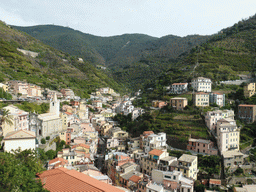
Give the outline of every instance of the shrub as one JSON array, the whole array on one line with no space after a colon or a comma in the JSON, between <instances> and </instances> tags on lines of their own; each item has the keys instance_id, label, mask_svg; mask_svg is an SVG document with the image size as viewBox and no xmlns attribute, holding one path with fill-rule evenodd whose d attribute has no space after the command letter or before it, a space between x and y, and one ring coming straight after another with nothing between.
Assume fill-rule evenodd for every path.
<instances>
[{"instance_id":1,"label":"shrub","mask_svg":"<svg viewBox=\"0 0 256 192\"><path fill-rule=\"evenodd\" d=\"M41 142L42 144L46 144L46 140L43 138L42 137Z\"/></svg>"},{"instance_id":2,"label":"shrub","mask_svg":"<svg viewBox=\"0 0 256 192\"><path fill-rule=\"evenodd\" d=\"M50 136L48 136L47 135L46 140L50 140Z\"/></svg>"}]
</instances>

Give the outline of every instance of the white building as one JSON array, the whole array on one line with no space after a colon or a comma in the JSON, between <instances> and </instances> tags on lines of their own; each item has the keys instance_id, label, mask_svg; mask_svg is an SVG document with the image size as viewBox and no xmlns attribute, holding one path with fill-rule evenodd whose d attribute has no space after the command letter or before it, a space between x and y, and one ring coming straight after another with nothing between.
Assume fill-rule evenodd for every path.
<instances>
[{"instance_id":1,"label":"white building","mask_svg":"<svg viewBox=\"0 0 256 192\"><path fill-rule=\"evenodd\" d=\"M188 91L188 83L173 83L171 86L171 91L168 93L176 94L180 94L184 93Z\"/></svg>"},{"instance_id":2,"label":"white building","mask_svg":"<svg viewBox=\"0 0 256 192\"><path fill-rule=\"evenodd\" d=\"M192 80L191 84L194 90L198 92L211 92L211 88L212 84L211 79L202 77L198 77L193 79Z\"/></svg>"},{"instance_id":3,"label":"white building","mask_svg":"<svg viewBox=\"0 0 256 192\"><path fill-rule=\"evenodd\" d=\"M210 93L209 96L210 104L214 104L214 103L221 107L225 106L225 94L217 93Z\"/></svg>"},{"instance_id":4,"label":"white building","mask_svg":"<svg viewBox=\"0 0 256 192\"><path fill-rule=\"evenodd\" d=\"M155 169L152 172L152 180L154 183L161 184L163 185L165 189L167 189L175 191L191 192L195 191L193 189L194 182L193 179L188 178L184 177L182 172L178 171L175 170L171 172L169 171L163 171Z\"/></svg>"},{"instance_id":5,"label":"white building","mask_svg":"<svg viewBox=\"0 0 256 192\"><path fill-rule=\"evenodd\" d=\"M228 118L224 119L222 119L217 122L217 140L218 148L221 154L223 154L223 152L231 150L239 151L240 133L240 128L237 127L235 120Z\"/></svg>"},{"instance_id":6,"label":"white building","mask_svg":"<svg viewBox=\"0 0 256 192\"><path fill-rule=\"evenodd\" d=\"M132 119L133 121L138 118L138 117L144 113L144 109L140 108L135 108L132 112Z\"/></svg>"},{"instance_id":7,"label":"white building","mask_svg":"<svg viewBox=\"0 0 256 192\"><path fill-rule=\"evenodd\" d=\"M166 133L165 133L161 132L163 133L153 134L149 135L143 139L142 144L143 142L143 149L145 153L147 153L152 150L155 149L166 149L167 147L166 140L167 142L166 137Z\"/></svg>"},{"instance_id":8,"label":"white building","mask_svg":"<svg viewBox=\"0 0 256 192\"><path fill-rule=\"evenodd\" d=\"M7 152L11 152L11 150L21 149L21 151L28 149L35 149L36 138L35 133L35 132L23 130L19 130L17 131L9 132L4 138L3 140L4 144L4 151Z\"/></svg>"}]
</instances>

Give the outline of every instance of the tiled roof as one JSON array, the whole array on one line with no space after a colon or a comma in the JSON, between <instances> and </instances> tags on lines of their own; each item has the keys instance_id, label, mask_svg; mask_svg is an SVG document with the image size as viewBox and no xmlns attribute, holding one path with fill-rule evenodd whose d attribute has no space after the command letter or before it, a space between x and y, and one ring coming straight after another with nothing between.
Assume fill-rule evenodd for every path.
<instances>
[{"instance_id":1,"label":"tiled roof","mask_svg":"<svg viewBox=\"0 0 256 192\"><path fill-rule=\"evenodd\" d=\"M73 115L73 114L69 112L65 112L65 114L69 115Z\"/></svg>"},{"instance_id":2,"label":"tiled roof","mask_svg":"<svg viewBox=\"0 0 256 192\"><path fill-rule=\"evenodd\" d=\"M151 155L160 156L164 151L156 149L154 149L148 153Z\"/></svg>"},{"instance_id":3,"label":"tiled roof","mask_svg":"<svg viewBox=\"0 0 256 192\"><path fill-rule=\"evenodd\" d=\"M210 179L209 184L220 185L221 185L221 180L215 179Z\"/></svg>"},{"instance_id":4,"label":"tiled roof","mask_svg":"<svg viewBox=\"0 0 256 192\"><path fill-rule=\"evenodd\" d=\"M81 147L85 148L90 149L90 146L82 143L72 146L72 150L73 149L77 147Z\"/></svg>"},{"instance_id":5,"label":"tiled roof","mask_svg":"<svg viewBox=\"0 0 256 192\"><path fill-rule=\"evenodd\" d=\"M68 164L68 161L63 159L64 158L56 158L52 160L50 160L48 164L50 165L55 164L53 165L58 165L56 164L61 165Z\"/></svg>"},{"instance_id":6,"label":"tiled roof","mask_svg":"<svg viewBox=\"0 0 256 192\"><path fill-rule=\"evenodd\" d=\"M152 131L145 131L144 130L143 135L147 135L154 134L154 132Z\"/></svg>"},{"instance_id":7,"label":"tiled roof","mask_svg":"<svg viewBox=\"0 0 256 192\"><path fill-rule=\"evenodd\" d=\"M83 192L87 191L94 192L121 192L123 191L111 185L107 184L75 170L69 170L65 168L57 168L59 169L54 169L46 171L39 175L39 177L44 185L45 186L43 187L52 192L58 191L59 192L66 191L79 192L77 191Z\"/></svg>"},{"instance_id":8,"label":"tiled roof","mask_svg":"<svg viewBox=\"0 0 256 192\"><path fill-rule=\"evenodd\" d=\"M252 105L240 104L239 107L252 107L256 106L256 105Z\"/></svg>"},{"instance_id":9,"label":"tiled roof","mask_svg":"<svg viewBox=\"0 0 256 192\"><path fill-rule=\"evenodd\" d=\"M24 130L17 130L19 131L14 131L7 133L4 139L4 140L17 139L23 139L32 138L30 139L36 138L35 133L36 132Z\"/></svg>"},{"instance_id":10,"label":"tiled roof","mask_svg":"<svg viewBox=\"0 0 256 192\"><path fill-rule=\"evenodd\" d=\"M136 176L138 175L133 175L132 178L131 176L129 180L135 183L138 183L141 178L142 177Z\"/></svg>"}]
</instances>

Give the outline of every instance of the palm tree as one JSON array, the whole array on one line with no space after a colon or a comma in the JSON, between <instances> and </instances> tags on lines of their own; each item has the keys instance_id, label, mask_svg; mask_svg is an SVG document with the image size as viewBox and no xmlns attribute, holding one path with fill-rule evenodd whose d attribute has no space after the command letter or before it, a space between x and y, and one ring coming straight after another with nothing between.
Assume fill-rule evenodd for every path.
<instances>
[{"instance_id":1,"label":"palm tree","mask_svg":"<svg viewBox=\"0 0 256 192\"><path fill-rule=\"evenodd\" d=\"M3 109L1 111L0 124L3 125L3 123L6 123L10 125L13 125L13 121L11 120L13 120L11 116L9 116L10 112L9 110Z\"/></svg>"}]
</instances>

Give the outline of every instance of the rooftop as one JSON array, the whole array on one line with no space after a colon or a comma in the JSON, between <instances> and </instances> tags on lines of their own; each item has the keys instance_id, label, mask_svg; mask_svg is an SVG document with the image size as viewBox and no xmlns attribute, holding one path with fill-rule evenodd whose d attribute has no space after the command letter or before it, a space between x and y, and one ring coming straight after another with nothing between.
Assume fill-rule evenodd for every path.
<instances>
[{"instance_id":1,"label":"rooftop","mask_svg":"<svg viewBox=\"0 0 256 192\"><path fill-rule=\"evenodd\" d=\"M72 192L79 191L102 192L121 192L123 191L113 186L100 181L77 171L73 170L69 170L65 168L56 168L58 169L54 169L46 171L39 175L39 177L44 185L45 186L43 187L52 192L56 191L60 192L61 191L74 191Z\"/></svg>"},{"instance_id":2,"label":"rooftop","mask_svg":"<svg viewBox=\"0 0 256 192\"><path fill-rule=\"evenodd\" d=\"M179 161L187 162L191 163L198 158L197 157L197 156L190 155L186 154L183 154L179 159Z\"/></svg>"},{"instance_id":3,"label":"rooftop","mask_svg":"<svg viewBox=\"0 0 256 192\"><path fill-rule=\"evenodd\" d=\"M163 152L164 154L164 151L156 149L154 149L148 153L151 155L160 156Z\"/></svg>"},{"instance_id":4,"label":"rooftop","mask_svg":"<svg viewBox=\"0 0 256 192\"><path fill-rule=\"evenodd\" d=\"M225 151L222 153L223 157L224 158L228 158L236 156L244 156L244 154L238 151L233 150L231 151Z\"/></svg>"},{"instance_id":5,"label":"rooftop","mask_svg":"<svg viewBox=\"0 0 256 192\"><path fill-rule=\"evenodd\" d=\"M36 132L24 130L17 130L19 131L14 131L7 133L4 139L4 140L19 139L26 139L30 138L32 139L36 138L35 133Z\"/></svg>"}]
</instances>

